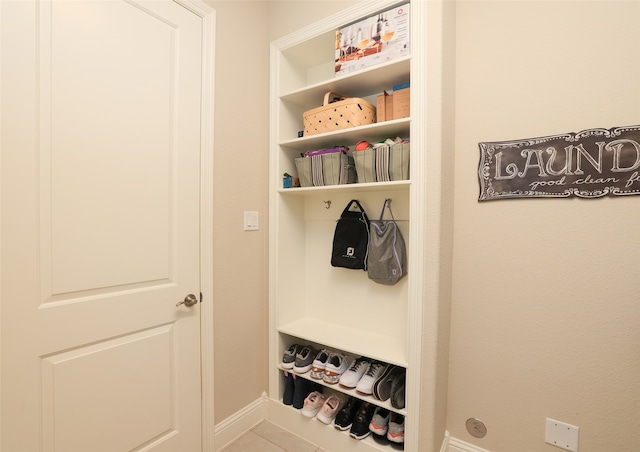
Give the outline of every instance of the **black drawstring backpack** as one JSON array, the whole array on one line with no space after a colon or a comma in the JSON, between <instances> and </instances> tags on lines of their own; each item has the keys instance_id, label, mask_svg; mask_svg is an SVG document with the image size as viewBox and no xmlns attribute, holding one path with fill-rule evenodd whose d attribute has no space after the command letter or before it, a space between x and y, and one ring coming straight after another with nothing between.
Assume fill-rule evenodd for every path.
<instances>
[{"instance_id":1,"label":"black drawstring backpack","mask_svg":"<svg viewBox=\"0 0 640 452\"><path fill-rule=\"evenodd\" d=\"M341 267L351 269L367 270L367 255L369 239L369 220L363 208L358 201L354 199L349 202L342 213L340 218L337 222L334 235L331 262L332 267ZM351 211L350 209L354 203L360 211Z\"/></svg>"}]
</instances>

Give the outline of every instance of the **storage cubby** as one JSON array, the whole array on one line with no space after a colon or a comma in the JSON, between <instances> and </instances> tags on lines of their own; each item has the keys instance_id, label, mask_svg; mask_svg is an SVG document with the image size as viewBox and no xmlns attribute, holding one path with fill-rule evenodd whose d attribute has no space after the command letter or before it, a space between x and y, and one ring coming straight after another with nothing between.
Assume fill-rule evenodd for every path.
<instances>
[{"instance_id":1,"label":"storage cubby","mask_svg":"<svg viewBox=\"0 0 640 452\"><path fill-rule=\"evenodd\" d=\"M361 97L376 105L376 97L395 85L411 82L412 110L417 98L422 103L424 93L421 77L414 75L414 68L421 65L423 53L421 34L413 32L421 22L413 17L424 15L423 2L411 2L411 55L337 77L334 73L335 30L408 1L375 0L359 3L343 12L272 43L271 50L270 229L270 420L330 451L367 450L389 450L388 446L371 441L357 441L319 422L309 422L294 409L282 404L283 382L282 354L292 343L306 344L344 353L353 358L363 356L407 369L406 407L399 411L391 405L340 387L321 383L329 391L336 391L374 403L406 416L405 450L418 450L418 407L421 365L421 307L424 291L425 229L422 223L426 215L423 189L426 164L424 134L414 116L321 134L299 137L297 133L303 129L303 113L321 105L326 92L333 91L348 97ZM336 223L345 207L353 199L359 200L371 221L379 218L385 199L391 199L391 209L406 242L409 274L393 286L379 285L368 278L366 271L331 267L331 251ZM410 175L409 180L283 189L283 173L296 175L295 158L308 151L346 145L353 151L356 143L363 140L373 143L396 137L411 140Z\"/></svg>"},{"instance_id":2,"label":"storage cubby","mask_svg":"<svg viewBox=\"0 0 640 452\"><path fill-rule=\"evenodd\" d=\"M331 384L327 383L322 380L315 379L310 376L310 372L299 374L290 370L284 369L281 365L277 365L281 372L290 372L298 378L306 379L320 385L323 389L323 393L328 393L335 392L367 402L373 403L373 404L406 416L406 410L403 408L396 408L391 404L389 400L383 401L376 399L375 396L362 394L353 389L343 387L338 384ZM310 345L314 347L318 350L325 348L332 352L338 352L343 354L349 358L350 362L363 355L357 354L350 353L343 350L308 341L293 336L281 334L282 353L288 349L290 345L295 344ZM379 360L378 358L372 358L368 355L364 355L367 358ZM282 393L284 389L283 387L279 397L282 399Z\"/></svg>"},{"instance_id":3,"label":"storage cubby","mask_svg":"<svg viewBox=\"0 0 640 452\"><path fill-rule=\"evenodd\" d=\"M404 185L390 185L384 190L371 190L361 187L361 191L332 190L321 193L311 190L305 196L293 189L279 193L286 220L278 232L280 236L278 287L282 287L277 308L276 328L279 332L356 354L360 354L394 364L407 365L406 342L403 338L407 328L407 288L411 272L394 286L384 286L369 280L365 271L331 267L330 262L331 250L336 221L350 200L358 199L371 219L379 216L385 198L391 198L394 216L410 250L410 241L408 226L408 191ZM331 202L328 210L326 200Z\"/></svg>"}]
</instances>

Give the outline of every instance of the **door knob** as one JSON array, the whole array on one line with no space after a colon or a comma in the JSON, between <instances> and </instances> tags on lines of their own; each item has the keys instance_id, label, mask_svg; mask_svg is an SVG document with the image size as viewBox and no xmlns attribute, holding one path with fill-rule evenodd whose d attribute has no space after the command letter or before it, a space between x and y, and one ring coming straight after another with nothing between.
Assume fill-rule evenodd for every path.
<instances>
[{"instance_id":1,"label":"door knob","mask_svg":"<svg viewBox=\"0 0 640 452\"><path fill-rule=\"evenodd\" d=\"M191 294L188 294L184 299L184 300L177 303L176 306L177 307L183 304L188 307L190 307L196 304L197 304L198 301L195 295Z\"/></svg>"}]
</instances>

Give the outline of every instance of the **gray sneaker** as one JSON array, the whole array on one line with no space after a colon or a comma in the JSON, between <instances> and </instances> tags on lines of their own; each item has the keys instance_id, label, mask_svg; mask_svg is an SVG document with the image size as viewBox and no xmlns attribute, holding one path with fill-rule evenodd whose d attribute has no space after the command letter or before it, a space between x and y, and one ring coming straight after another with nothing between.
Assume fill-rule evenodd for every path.
<instances>
[{"instance_id":1,"label":"gray sneaker","mask_svg":"<svg viewBox=\"0 0 640 452\"><path fill-rule=\"evenodd\" d=\"M404 368L398 367L400 366L390 365L380 377L376 381L373 386L372 392L373 397L379 400L384 401L388 400L391 395L391 390L393 381L405 372Z\"/></svg>"},{"instance_id":2,"label":"gray sneaker","mask_svg":"<svg viewBox=\"0 0 640 452\"><path fill-rule=\"evenodd\" d=\"M293 367L293 371L300 374L307 372L311 369L314 360L317 354L317 352L313 347L309 346L304 346L296 355L295 363Z\"/></svg>"},{"instance_id":3,"label":"gray sneaker","mask_svg":"<svg viewBox=\"0 0 640 452\"><path fill-rule=\"evenodd\" d=\"M376 435L384 437L386 435L387 435L390 416L390 411L382 407L377 407L374 412L374 414L369 425L369 430Z\"/></svg>"},{"instance_id":4,"label":"gray sneaker","mask_svg":"<svg viewBox=\"0 0 640 452\"><path fill-rule=\"evenodd\" d=\"M387 439L392 442L397 443L404 443L404 437L405 423L404 416L396 413L392 413L389 421L387 435Z\"/></svg>"},{"instance_id":5,"label":"gray sneaker","mask_svg":"<svg viewBox=\"0 0 640 452\"><path fill-rule=\"evenodd\" d=\"M283 353L282 364L283 369L291 369L294 367L296 356L301 347L301 346L297 344L293 344Z\"/></svg>"}]
</instances>

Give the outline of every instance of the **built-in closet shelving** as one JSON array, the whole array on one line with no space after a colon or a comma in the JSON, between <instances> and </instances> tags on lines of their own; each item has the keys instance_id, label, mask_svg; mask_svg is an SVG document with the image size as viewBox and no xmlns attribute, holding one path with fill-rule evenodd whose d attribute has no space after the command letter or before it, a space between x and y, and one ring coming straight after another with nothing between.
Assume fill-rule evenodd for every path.
<instances>
[{"instance_id":1,"label":"built-in closet shelving","mask_svg":"<svg viewBox=\"0 0 640 452\"><path fill-rule=\"evenodd\" d=\"M363 356L404 367L407 373L406 408L399 410L390 405L334 385L325 385L328 391L338 391L373 402L406 415L405 450L417 451L421 410L420 398L422 357L431 350L423 350L424 263L426 250L425 207L426 148L423 127L425 95L423 66L426 56L422 26L427 2L411 1L411 54L404 58L337 77L334 73L335 30L408 1L369 0L358 3L342 12L271 43L270 214L270 358L269 420L331 451L366 450L394 450L369 439L358 441L332 427L300 415L299 411L283 404L284 372L280 365L283 352L294 342L343 352L352 357ZM368 279L367 272L330 267L331 247L336 221L350 199L359 199L371 219L378 218L385 198L391 198L393 212L405 239L408 252L408 276L393 286L379 285ZM399 136L411 140L410 180L298 188L283 188L283 173L296 174L294 158L306 151L338 145L353 147L360 140L374 142ZM321 105L325 92L332 91L351 97L363 97L375 105L376 96L395 85L411 81L411 117L299 138L298 133L303 127L303 112Z\"/></svg>"}]
</instances>

